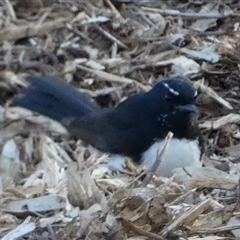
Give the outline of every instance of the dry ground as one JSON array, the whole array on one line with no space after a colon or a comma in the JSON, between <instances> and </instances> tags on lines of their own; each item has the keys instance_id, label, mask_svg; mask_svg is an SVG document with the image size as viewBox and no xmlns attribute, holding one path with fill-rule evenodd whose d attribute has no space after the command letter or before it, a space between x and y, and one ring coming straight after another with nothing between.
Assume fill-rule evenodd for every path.
<instances>
[{"instance_id":1,"label":"dry ground","mask_svg":"<svg viewBox=\"0 0 240 240\"><path fill-rule=\"evenodd\" d=\"M0 0L0 89L0 197L0 234L3 239L187 239L195 240L200 239L240 239L240 194L239 187L240 133L239 129L240 117L239 111L240 107L240 3L236 0L201 0L197 1L189 0L170 1L164 0L24 0ZM104 107L114 106L127 96L142 91L146 91L158 81L171 76L182 76L192 81L200 93L197 102L200 111L199 118L202 130L206 139L205 168L188 170L188 174L176 172L177 180L153 177L145 181L143 170L132 166L130 162L125 174L114 176L103 168L99 168L99 163L107 160L107 156L95 157L82 144L62 134L65 130L54 122L26 111L9 106L9 101L25 84L24 79L26 75L37 73L59 77L79 88Z\"/></svg>"}]
</instances>

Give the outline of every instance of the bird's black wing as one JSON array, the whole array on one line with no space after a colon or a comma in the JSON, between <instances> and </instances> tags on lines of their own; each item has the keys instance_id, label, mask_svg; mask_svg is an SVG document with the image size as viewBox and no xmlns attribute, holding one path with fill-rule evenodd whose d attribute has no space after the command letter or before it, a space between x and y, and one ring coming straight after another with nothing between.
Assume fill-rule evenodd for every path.
<instances>
[{"instance_id":1,"label":"bird's black wing","mask_svg":"<svg viewBox=\"0 0 240 240\"><path fill-rule=\"evenodd\" d=\"M153 139L154 134L156 133L155 129L156 127L154 118L151 114L149 107L148 109L149 102L145 101L145 94L139 94L129 98L120 104L115 108L96 114L87 115L82 117L78 117L64 120L63 124L71 134L99 149L106 152L115 153L133 157L138 156L148 147Z\"/></svg>"}]
</instances>

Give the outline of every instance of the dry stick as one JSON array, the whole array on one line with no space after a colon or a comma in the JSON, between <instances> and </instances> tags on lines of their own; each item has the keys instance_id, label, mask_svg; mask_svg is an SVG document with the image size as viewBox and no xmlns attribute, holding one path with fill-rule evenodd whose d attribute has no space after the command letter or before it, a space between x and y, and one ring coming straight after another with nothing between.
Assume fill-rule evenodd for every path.
<instances>
[{"instance_id":1,"label":"dry stick","mask_svg":"<svg viewBox=\"0 0 240 240\"><path fill-rule=\"evenodd\" d=\"M47 32L49 32L54 29L57 29L63 26L72 19L72 15L67 17L59 18L54 20L43 23L41 26L37 25L36 27L36 23L28 24L21 26L16 26L6 27L0 30L0 42L7 40L15 40L26 37L39 36L44 34Z\"/></svg>"},{"instance_id":2,"label":"dry stick","mask_svg":"<svg viewBox=\"0 0 240 240\"><path fill-rule=\"evenodd\" d=\"M131 186L145 175L146 175L146 174L149 170L150 169L146 169L139 175L131 182L125 187L127 189L131 187Z\"/></svg>"},{"instance_id":3,"label":"dry stick","mask_svg":"<svg viewBox=\"0 0 240 240\"><path fill-rule=\"evenodd\" d=\"M234 207L231 212L229 219L229 221L234 212L237 208L238 207L240 206L240 177L238 180L238 185L237 190L238 198L236 203Z\"/></svg>"},{"instance_id":4,"label":"dry stick","mask_svg":"<svg viewBox=\"0 0 240 240\"><path fill-rule=\"evenodd\" d=\"M181 17L185 19L221 19L226 18L230 16L239 16L239 14L230 14L232 13L226 14L214 13L214 14L210 12L208 13L195 13L181 12L177 10L173 10L169 9L163 10L155 8L143 7L140 9L151 12L159 13L164 16Z\"/></svg>"},{"instance_id":5,"label":"dry stick","mask_svg":"<svg viewBox=\"0 0 240 240\"><path fill-rule=\"evenodd\" d=\"M83 39L84 40L85 40L89 43L93 44L95 48L96 46L97 48L97 45L95 41L94 41L83 33L84 32L79 31L76 26L71 25L73 24L67 23L66 26L68 30L72 32L77 36Z\"/></svg>"},{"instance_id":6,"label":"dry stick","mask_svg":"<svg viewBox=\"0 0 240 240\"><path fill-rule=\"evenodd\" d=\"M233 224L233 225L217 227L215 228L206 228L198 229L194 229L190 227L185 227L189 230L195 233L202 234L215 234L215 233L231 231L233 230L240 229L240 224Z\"/></svg>"},{"instance_id":7,"label":"dry stick","mask_svg":"<svg viewBox=\"0 0 240 240\"><path fill-rule=\"evenodd\" d=\"M17 18L16 19L16 14L12 5L10 1L9 0L5 0L6 5L8 9L8 13L9 12L12 19L13 20L15 21Z\"/></svg>"},{"instance_id":8,"label":"dry stick","mask_svg":"<svg viewBox=\"0 0 240 240\"><path fill-rule=\"evenodd\" d=\"M138 86L142 89L146 91L149 90L149 87L145 86L139 82L133 79L128 78L119 76L102 71L98 70L96 70L82 66L83 65L77 65L77 68L88 72L92 73L100 78L104 79L105 81L112 82L124 83L131 84L135 83Z\"/></svg>"},{"instance_id":9,"label":"dry stick","mask_svg":"<svg viewBox=\"0 0 240 240\"><path fill-rule=\"evenodd\" d=\"M112 35L101 27L99 25L95 24L94 23L95 28L99 30L97 31L99 31L106 37L113 42L116 42L117 44L118 45L124 49L128 49L128 47L114 36Z\"/></svg>"},{"instance_id":10,"label":"dry stick","mask_svg":"<svg viewBox=\"0 0 240 240\"><path fill-rule=\"evenodd\" d=\"M209 130L217 130L224 126L228 125L226 124L238 123L240 120L240 114L231 113L227 115L219 118L220 119L214 120L210 120L203 122L205 123L200 124L200 128L206 129Z\"/></svg>"},{"instance_id":11,"label":"dry stick","mask_svg":"<svg viewBox=\"0 0 240 240\"><path fill-rule=\"evenodd\" d=\"M47 229L49 233L50 237L51 240L56 240L57 239L55 231L53 229L52 225L48 223L46 226Z\"/></svg>"},{"instance_id":12,"label":"dry stick","mask_svg":"<svg viewBox=\"0 0 240 240\"><path fill-rule=\"evenodd\" d=\"M142 187L146 187L148 183L149 183L157 169L158 169L161 163L166 151L169 146L171 140L173 136L173 134L174 133L170 132L166 136L164 145L160 153L160 154L157 155L157 159L156 160L152 166L147 172L146 176L142 182Z\"/></svg>"},{"instance_id":13,"label":"dry stick","mask_svg":"<svg viewBox=\"0 0 240 240\"><path fill-rule=\"evenodd\" d=\"M230 110L234 109L233 108L230 103L225 100L221 97L210 87L206 86L203 84L199 82L195 82L194 85L198 90L199 88L201 92L206 94L212 98L226 108ZM182 52L182 50L179 51Z\"/></svg>"},{"instance_id":14,"label":"dry stick","mask_svg":"<svg viewBox=\"0 0 240 240\"><path fill-rule=\"evenodd\" d=\"M126 229L131 231L139 235L144 236L145 236L150 239L159 240L166 240L165 238L160 236L160 235L149 232L142 229L135 225L129 221L125 219L122 218L121 221L122 222L122 226Z\"/></svg>"},{"instance_id":15,"label":"dry stick","mask_svg":"<svg viewBox=\"0 0 240 240\"><path fill-rule=\"evenodd\" d=\"M232 33L233 35L233 31L229 30L217 30L219 31L214 31L198 32L194 32L193 35L196 36L208 36L210 35L215 36L219 36L227 34L231 35Z\"/></svg>"},{"instance_id":16,"label":"dry stick","mask_svg":"<svg viewBox=\"0 0 240 240\"><path fill-rule=\"evenodd\" d=\"M191 194L195 192L196 192L197 188L193 188L195 189L192 189L184 194L180 196L170 203L169 205L176 205L180 203L187 197Z\"/></svg>"},{"instance_id":17,"label":"dry stick","mask_svg":"<svg viewBox=\"0 0 240 240\"><path fill-rule=\"evenodd\" d=\"M113 13L114 15L115 13L115 17L119 20L120 20L120 22L124 23L126 20L124 18L117 9L114 5L110 0L105 0L106 4L110 7Z\"/></svg>"},{"instance_id":18,"label":"dry stick","mask_svg":"<svg viewBox=\"0 0 240 240\"><path fill-rule=\"evenodd\" d=\"M191 209L182 215L178 218L171 224L167 227L161 232L162 236L166 237L169 233L173 233L178 227L188 223L195 219L204 211L209 207L211 203L211 199L209 198L207 199Z\"/></svg>"}]
</instances>

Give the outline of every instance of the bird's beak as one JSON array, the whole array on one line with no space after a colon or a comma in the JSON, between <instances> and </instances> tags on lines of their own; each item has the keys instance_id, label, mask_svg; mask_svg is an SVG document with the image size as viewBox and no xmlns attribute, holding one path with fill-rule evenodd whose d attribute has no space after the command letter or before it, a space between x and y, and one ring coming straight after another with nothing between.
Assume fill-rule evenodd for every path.
<instances>
[{"instance_id":1,"label":"bird's beak","mask_svg":"<svg viewBox=\"0 0 240 240\"><path fill-rule=\"evenodd\" d=\"M197 113L198 112L197 108L193 105L189 104L190 105L179 106L177 107L179 111L187 113Z\"/></svg>"}]
</instances>

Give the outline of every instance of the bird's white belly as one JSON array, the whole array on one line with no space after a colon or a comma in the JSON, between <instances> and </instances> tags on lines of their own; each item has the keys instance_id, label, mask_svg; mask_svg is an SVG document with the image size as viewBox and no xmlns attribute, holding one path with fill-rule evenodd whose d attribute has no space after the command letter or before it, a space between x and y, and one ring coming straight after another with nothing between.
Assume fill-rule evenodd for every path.
<instances>
[{"instance_id":1,"label":"bird's white belly","mask_svg":"<svg viewBox=\"0 0 240 240\"><path fill-rule=\"evenodd\" d=\"M203 164L200 160L201 151L198 144L198 140L189 140L183 139L179 140L173 138L170 143L168 147L160 164L159 169L157 169L156 174L161 176L168 177L172 177L172 170L176 168L191 166L199 167ZM142 164L148 167L152 166L156 160L158 155L161 151L164 145L164 141L160 141L153 144L142 156Z\"/></svg>"}]
</instances>

